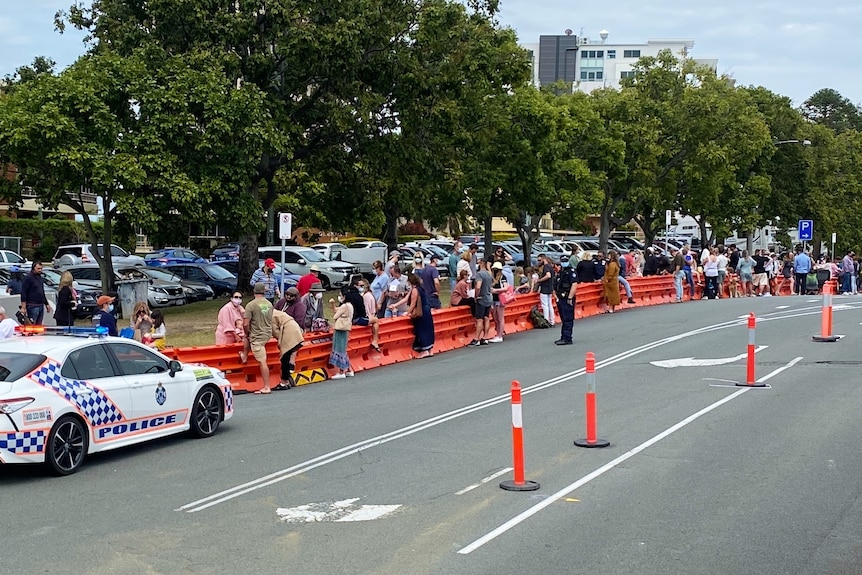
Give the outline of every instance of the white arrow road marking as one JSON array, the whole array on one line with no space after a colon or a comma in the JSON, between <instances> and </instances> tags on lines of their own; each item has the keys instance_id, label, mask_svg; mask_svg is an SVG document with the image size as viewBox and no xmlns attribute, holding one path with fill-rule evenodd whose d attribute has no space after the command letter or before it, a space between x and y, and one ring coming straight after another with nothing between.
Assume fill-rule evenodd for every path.
<instances>
[{"instance_id":1,"label":"white arrow road marking","mask_svg":"<svg viewBox=\"0 0 862 575\"><path fill-rule=\"evenodd\" d=\"M695 367L714 366L727 364L747 358L747 352L733 357L727 358L703 359L698 359L691 357L656 361L650 362L654 366L667 368L684 367ZM757 346L754 353L756 353L768 347L769 346Z\"/></svg>"},{"instance_id":2,"label":"white arrow road marking","mask_svg":"<svg viewBox=\"0 0 862 575\"><path fill-rule=\"evenodd\" d=\"M334 502L313 503L291 508L279 508L275 511L282 521L290 523L367 521L380 518L398 509L402 505L353 505L360 498L353 498Z\"/></svg>"}]
</instances>

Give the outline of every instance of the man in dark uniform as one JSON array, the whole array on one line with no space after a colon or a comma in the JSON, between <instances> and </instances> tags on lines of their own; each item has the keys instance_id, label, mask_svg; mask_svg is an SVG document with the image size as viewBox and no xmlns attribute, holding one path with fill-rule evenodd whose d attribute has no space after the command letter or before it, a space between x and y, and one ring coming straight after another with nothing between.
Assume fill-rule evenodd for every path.
<instances>
[{"instance_id":1,"label":"man in dark uniform","mask_svg":"<svg viewBox=\"0 0 862 575\"><path fill-rule=\"evenodd\" d=\"M575 310L574 311L577 276L575 271L570 265L570 256L563 254L560 258L560 262L561 268L556 278L555 287L555 292L557 300L557 305L562 324L560 340L555 341L555 345L571 345Z\"/></svg>"}]
</instances>

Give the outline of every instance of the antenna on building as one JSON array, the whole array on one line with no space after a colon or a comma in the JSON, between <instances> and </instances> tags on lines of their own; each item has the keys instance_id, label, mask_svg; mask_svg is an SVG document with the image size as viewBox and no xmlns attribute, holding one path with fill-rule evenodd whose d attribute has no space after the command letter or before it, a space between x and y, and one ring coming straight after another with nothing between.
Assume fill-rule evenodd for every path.
<instances>
[{"instance_id":1,"label":"antenna on building","mask_svg":"<svg viewBox=\"0 0 862 575\"><path fill-rule=\"evenodd\" d=\"M570 29L566 29L565 31L565 35L567 36L571 36L573 33L574 32Z\"/></svg>"},{"instance_id":2,"label":"antenna on building","mask_svg":"<svg viewBox=\"0 0 862 575\"><path fill-rule=\"evenodd\" d=\"M602 42L602 44L605 44L609 34L608 30L604 29L603 29L599 32Z\"/></svg>"}]
</instances>

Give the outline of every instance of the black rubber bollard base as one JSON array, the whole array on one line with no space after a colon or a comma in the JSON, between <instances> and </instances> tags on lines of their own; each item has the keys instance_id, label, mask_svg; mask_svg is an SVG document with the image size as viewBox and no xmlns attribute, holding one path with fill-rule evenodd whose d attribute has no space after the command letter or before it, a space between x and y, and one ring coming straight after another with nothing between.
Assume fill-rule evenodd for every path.
<instances>
[{"instance_id":1,"label":"black rubber bollard base","mask_svg":"<svg viewBox=\"0 0 862 575\"><path fill-rule=\"evenodd\" d=\"M812 336L813 341L816 342L834 342L838 341L839 337L837 336Z\"/></svg>"},{"instance_id":2,"label":"black rubber bollard base","mask_svg":"<svg viewBox=\"0 0 862 575\"><path fill-rule=\"evenodd\" d=\"M531 491L540 489L540 484L536 482L532 481L526 481L522 484L517 484L511 480L506 481L502 481L499 485L502 489L512 491Z\"/></svg>"},{"instance_id":3,"label":"black rubber bollard base","mask_svg":"<svg viewBox=\"0 0 862 575\"><path fill-rule=\"evenodd\" d=\"M581 447L590 448L602 448L610 446L610 442L605 439L598 439L593 442L589 442L586 438L580 439L574 441L574 445Z\"/></svg>"},{"instance_id":4,"label":"black rubber bollard base","mask_svg":"<svg viewBox=\"0 0 862 575\"><path fill-rule=\"evenodd\" d=\"M760 388L767 387L767 384L764 382L756 382L752 384L742 383L744 382L737 382L735 385L738 387L755 387Z\"/></svg>"}]
</instances>

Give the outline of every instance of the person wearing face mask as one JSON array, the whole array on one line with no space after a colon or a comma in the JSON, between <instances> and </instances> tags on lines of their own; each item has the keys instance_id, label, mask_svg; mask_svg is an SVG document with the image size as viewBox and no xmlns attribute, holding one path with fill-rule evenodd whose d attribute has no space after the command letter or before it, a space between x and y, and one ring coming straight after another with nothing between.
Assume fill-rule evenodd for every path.
<instances>
[{"instance_id":1,"label":"person wearing face mask","mask_svg":"<svg viewBox=\"0 0 862 575\"><path fill-rule=\"evenodd\" d=\"M352 377L354 373L350 366L350 362L347 352L348 339L353 324L352 319L354 315L354 306L348 299L349 286L345 286L341 290L336 304L336 299L330 298L329 301L333 309L334 330L331 353L328 361L337 371L330 379L342 379L346 377Z\"/></svg>"},{"instance_id":2,"label":"person wearing face mask","mask_svg":"<svg viewBox=\"0 0 862 575\"><path fill-rule=\"evenodd\" d=\"M357 275L353 280L353 284L346 293L347 300L353 305L354 311L352 323L358 326L370 326L372 333L371 347L380 354L379 339L379 321L376 315L376 301L368 286L367 280L361 275Z\"/></svg>"},{"instance_id":3,"label":"person wearing face mask","mask_svg":"<svg viewBox=\"0 0 862 575\"><path fill-rule=\"evenodd\" d=\"M118 336L116 319L113 313L114 306L113 305L115 298L107 295L98 296L97 305L100 311L99 316L98 326L105 327L108 329L108 334L112 336Z\"/></svg>"},{"instance_id":4,"label":"person wearing face mask","mask_svg":"<svg viewBox=\"0 0 862 575\"><path fill-rule=\"evenodd\" d=\"M305 305L305 314L300 324L306 332L311 331L316 320L322 320L324 316L322 298L325 291L320 282L315 282L310 287L308 293L302 296L301 300Z\"/></svg>"},{"instance_id":5,"label":"person wearing face mask","mask_svg":"<svg viewBox=\"0 0 862 575\"><path fill-rule=\"evenodd\" d=\"M233 293L230 301L223 305L218 314L218 323L215 334L216 345L242 343L244 338L243 322L244 310L242 303L242 294L238 291Z\"/></svg>"},{"instance_id":6,"label":"person wearing face mask","mask_svg":"<svg viewBox=\"0 0 862 575\"><path fill-rule=\"evenodd\" d=\"M286 313L292 317L300 326L304 320L306 312L306 307L296 287L289 287L285 292L284 297L277 302L275 308Z\"/></svg>"},{"instance_id":7,"label":"person wearing face mask","mask_svg":"<svg viewBox=\"0 0 862 575\"><path fill-rule=\"evenodd\" d=\"M577 280L577 275L575 269L570 266L570 256L563 254L560 258L560 271L555 280L555 293L557 301L557 306L562 324L560 340L555 341L555 345L570 345L573 343L572 336L575 312L575 295Z\"/></svg>"}]
</instances>

